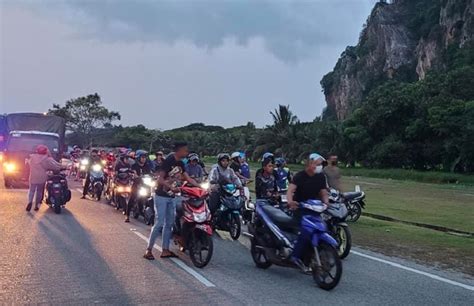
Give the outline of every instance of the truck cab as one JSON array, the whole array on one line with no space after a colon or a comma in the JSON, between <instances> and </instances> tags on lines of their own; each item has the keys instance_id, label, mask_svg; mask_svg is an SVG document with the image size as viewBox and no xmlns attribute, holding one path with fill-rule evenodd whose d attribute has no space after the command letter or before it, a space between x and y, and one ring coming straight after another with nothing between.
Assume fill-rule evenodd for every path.
<instances>
[{"instance_id":1,"label":"truck cab","mask_svg":"<svg viewBox=\"0 0 474 306\"><path fill-rule=\"evenodd\" d=\"M46 145L51 153L52 157L59 161L61 157L60 154L60 138L59 134L55 133L36 131L11 131L9 134L5 149L3 153L3 170L5 187L9 188L21 184L28 184L29 172L29 168L26 162L30 155L36 151L36 147L41 144Z\"/></svg>"}]
</instances>

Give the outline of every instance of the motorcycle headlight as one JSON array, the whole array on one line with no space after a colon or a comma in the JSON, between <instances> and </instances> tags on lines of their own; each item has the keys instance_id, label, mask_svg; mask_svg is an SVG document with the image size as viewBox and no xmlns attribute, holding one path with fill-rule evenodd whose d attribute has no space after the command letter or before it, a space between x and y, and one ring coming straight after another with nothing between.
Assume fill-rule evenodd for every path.
<instances>
[{"instance_id":1,"label":"motorcycle headlight","mask_svg":"<svg viewBox=\"0 0 474 306\"><path fill-rule=\"evenodd\" d=\"M101 160L102 165L104 165L104 167L107 163L107 161L105 160Z\"/></svg>"},{"instance_id":2,"label":"motorcycle headlight","mask_svg":"<svg viewBox=\"0 0 474 306\"><path fill-rule=\"evenodd\" d=\"M124 192L125 190L125 188L121 186L117 187L117 192L120 193Z\"/></svg>"},{"instance_id":3,"label":"motorcycle headlight","mask_svg":"<svg viewBox=\"0 0 474 306\"><path fill-rule=\"evenodd\" d=\"M193 218L195 222L200 223L204 222L205 221L207 216L206 212L201 212L203 213L197 213L193 214Z\"/></svg>"},{"instance_id":4,"label":"motorcycle headlight","mask_svg":"<svg viewBox=\"0 0 474 306\"><path fill-rule=\"evenodd\" d=\"M205 182L203 183L199 186L203 189L208 190L210 188L210 184L209 182Z\"/></svg>"},{"instance_id":5,"label":"motorcycle headlight","mask_svg":"<svg viewBox=\"0 0 474 306\"><path fill-rule=\"evenodd\" d=\"M156 182L150 177L144 177L143 179L143 183L148 186L150 187L154 187L156 186Z\"/></svg>"},{"instance_id":6,"label":"motorcycle headlight","mask_svg":"<svg viewBox=\"0 0 474 306\"><path fill-rule=\"evenodd\" d=\"M145 197L148 196L148 190L146 188L142 187L141 187L138 192L139 196Z\"/></svg>"},{"instance_id":7,"label":"motorcycle headlight","mask_svg":"<svg viewBox=\"0 0 474 306\"><path fill-rule=\"evenodd\" d=\"M86 170L86 166L85 165L81 165L80 168L81 172L82 171Z\"/></svg>"},{"instance_id":8,"label":"motorcycle headlight","mask_svg":"<svg viewBox=\"0 0 474 306\"><path fill-rule=\"evenodd\" d=\"M89 160L85 159L82 159L81 161L81 165L84 165L85 166L89 164Z\"/></svg>"},{"instance_id":9,"label":"motorcycle headlight","mask_svg":"<svg viewBox=\"0 0 474 306\"><path fill-rule=\"evenodd\" d=\"M96 172L98 172L102 170L102 166L98 164L96 164L92 166L92 170Z\"/></svg>"},{"instance_id":10,"label":"motorcycle headlight","mask_svg":"<svg viewBox=\"0 0 474 306\"><path fill-rule=\"evenodd\" d=\"M11 173L16 171L16 165L14 163L8 162L4 164L4 168L7 173Z\"/></svg>"}]
</instances>

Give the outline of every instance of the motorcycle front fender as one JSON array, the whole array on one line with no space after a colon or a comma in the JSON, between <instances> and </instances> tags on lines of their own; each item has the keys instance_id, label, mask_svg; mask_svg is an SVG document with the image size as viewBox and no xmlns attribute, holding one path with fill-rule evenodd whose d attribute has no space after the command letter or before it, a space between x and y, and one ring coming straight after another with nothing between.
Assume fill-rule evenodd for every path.
<instances>
[{"instance_id":1,"label":"motorcycle front fender","mask_svg":"<svg viewBox=\"0 0 474 306\"><path fill-rule=\"evenodd\" d=\"M213 232L212 227L208 224L196 224L195 227L196 230L200 230L206 233L207 235L212 236Z\"/></svg>"},{"instance_id":2,"label":"motorcycle front fender","mask_svg":"<svg viewBox=\"0 0 474 306\"><path fill-rule=\"evenodd\" d=\"M320 243L322 241L327 243L332 246L337 248L338 244L336 240L331 236L327 233L326 232L322 233L317 233L313 234L312 241L312 245L315 247L317 247Z\"/></svg>"}]
</instances>

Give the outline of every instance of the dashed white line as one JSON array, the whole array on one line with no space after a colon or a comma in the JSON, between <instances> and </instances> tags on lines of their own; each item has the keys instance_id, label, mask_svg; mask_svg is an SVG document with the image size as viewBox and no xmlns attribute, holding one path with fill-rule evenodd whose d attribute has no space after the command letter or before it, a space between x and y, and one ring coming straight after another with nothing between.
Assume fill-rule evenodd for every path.
<instances>
[{"instance_id":1,"label":"dashed white line","mask_svg":"<svg viewBox=\"0 0 474 306\"><path fill-rule=\"evenodd\" d=\"M177 258L171 258L172 261L181 268L200 282L207 287L215 287L215 285L199 273L188 266L181 260ZM147 242L149 241L147 237L140 233L140 232L132 230L132 232L142 239ZM154 248L162 252L162 248L155 244Z\"/></svg>"},{"instance_id":2,"label":"dashed white line","mask_svg":"<svg viewBox=\"0 0 474 306\"><path fill-rule=\"evenodd\" d=\"M393 262L372 256L362 253L355 251L351 251L351 253L362 257L383 263L390 265L397 268L412 272L418 274L449 284L463 288L472 291L474 291L474 286L472 286L458 282L447 279L430 273L422 271L412 268Z\"/></svg>"}]
</instances>

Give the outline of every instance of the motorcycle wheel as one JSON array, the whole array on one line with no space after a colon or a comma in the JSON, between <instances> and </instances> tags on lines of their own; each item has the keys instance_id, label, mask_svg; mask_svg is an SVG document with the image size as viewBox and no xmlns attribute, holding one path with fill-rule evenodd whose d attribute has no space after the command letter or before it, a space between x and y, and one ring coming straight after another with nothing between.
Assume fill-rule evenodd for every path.
<instances>
[{"instance_id":1,"label":"motorcycle wheel","mask_svg":"<svg viewBox=\"0 0 474 306\"><path fill-rule=\"evenodd\" d=\"M264 250L258 247L255 241L252 237L251 242L251 247L250 251L251 251L252 258L256 266L261 269L265 269L269 268L272 264L272 262L268 260Z\"/></svg>"},{"instance_id":2,"label":"motorcycle wheel","mask_svg":"<svg viewBox=\"0 0 474 306\"><path fill-rule=\"evenodd\" d=\"M59 205L55 205L54 207L54 211L56 214L60 214L61 212L61 206Z\"/></svg>"},{"instance_id":3,"label":"motorcycle wheel","mask_svg":"<svg viewBox=\"0 0 474 306\"><path fill-rule=\"evenodd\" d=\"M347 257L350 253L352 242L351 233L349 227L345 225L336 225L335 228L335 239L336 239L338 243L338 247L337 252L340 258L343 259Z\"/></svg>"},{"instance_id":4,"label":"motorcycle wheel","mask_svg":"<svg viewBox=\"0 0 474 306\"><path fill-rule=\"evenodd\" d=\"M212 237L208 235L204 232L199 230L195 230L191 235L191 240L188 247L191 260L194 266L201 268L205 267L210 261L212 257L213 251L213 242ZM204 257L203 255L203 251L205 251Z\"/></svg>"},{"instance_id":5,"label":"motorcycle wheel","mask_svg":"<svg viewBox=\"0 0 474 306\"><path fill-rule=\"evenodd\" d=\"M236 214L232 214L231 217L230 223L229 230L230 235L233 240L238 240L241 234L241 223L240 216Z\"/></svg>"},{"instance_id":6,"label":"motorcycle wheel","mask_svg":"<svg viewBox=\"0 0 474 306\"><path fill-rule=\"evenodd\" d=\"M342 262L337 253L336 249L330 245L326 243L321 243L317 248L321 262L321 266L317 265L316 259L313 260L312 269L312 273L313 279L319 287L325 290L331 290L337 286L339 282L342 275Z\"/></svg>"},{"instance_id":7,"label":"motorcycle wheel","mask_svg":"<svg viewBox=\"0 0 474 306\"><path fill-rule=\"evenodd\" d=\"M352 222L356 222L360 217L362 213L362 209L359 203L355 202L357 203L352 203L348 204L348 215L346 219L347 221Z\"/></svg>"}]
</instances>

